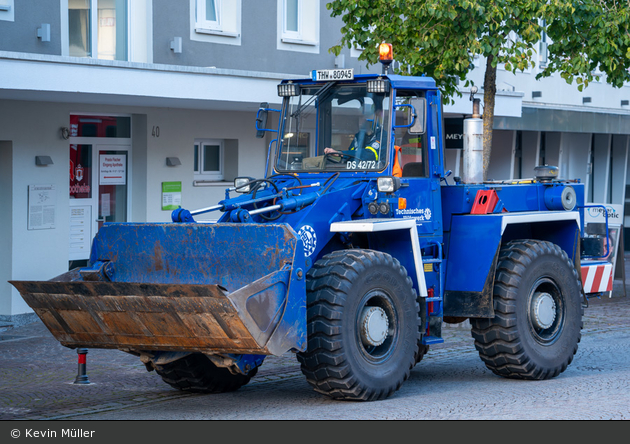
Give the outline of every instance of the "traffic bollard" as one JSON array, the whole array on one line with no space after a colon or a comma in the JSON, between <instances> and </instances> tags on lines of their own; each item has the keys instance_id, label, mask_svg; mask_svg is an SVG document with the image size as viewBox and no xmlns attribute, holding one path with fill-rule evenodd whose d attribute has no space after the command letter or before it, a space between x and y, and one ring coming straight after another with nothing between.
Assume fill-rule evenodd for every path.
<instances>
[{"instance_id":1,"label":"traffic bollard","mask_svg":"<svg viewBox=\"0 0 630 444\"><path fill-rule=\"evenodd\" d=\"M90 384L87 374L86 369L86 356L89 350L82 348L77 348L78 360L78 373L76 378L73 384Z\"/></svg>"}]
</instances>

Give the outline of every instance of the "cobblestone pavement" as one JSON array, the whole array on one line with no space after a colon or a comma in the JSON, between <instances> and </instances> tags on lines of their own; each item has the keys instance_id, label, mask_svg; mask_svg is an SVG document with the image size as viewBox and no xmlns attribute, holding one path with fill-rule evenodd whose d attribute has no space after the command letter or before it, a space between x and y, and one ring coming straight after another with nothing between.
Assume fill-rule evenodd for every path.
<instances>
[{"instance_id":1,"label":"cobblestone pavement","mask_svg":"<svg viewBox=\"0 0 630 444\"><path fill-rule=\"evenodd\" d=\"M221 419L253 419L278 418L277 413L267 412L264 406L274 400L294 412L294 419L319 419L323 417L335 419L361 419L362 410L361 403L342 403L331 401L312 391L302 375L294 355L289 353L281 357L269 357L249 384L235 393L209 396L185 393L169 388L155 372L148 372L137 357L115 350L90 349L87 358L87 372L91 385L73 385L78 368L76 351L62 347L39 321L24 326L0 332L0 420L65 419L159 419L152 414L167 406L170 413L164 418L199 419L199 413L189 405L207 405L206 414ZM503 389L522 394L524 399L532 396L531 391L518 382L495 377L481 363L474 348L468 322L454 325L445 325L443 332L445 343L433 346L424 361L413 370L411 378L393 398L382 402L388 404L389 414L381 414L381 418L410 418L414 415L400 398L407 399L417 393L423 404L437 403L442 395L432 383L446 384L440 390L461 390L451 386L457 379L440 379L456 362L462 363L460 373L464 375L464 383L477 377L491 381L487 390ZM609 337L628 345L630 337L630 297L625 297L617 284L615 298L590 299L590 306L585 310L583 338L578 355L606 354L607 363L615 361L615 354L625 354L625 360L630 363L630 347L624 344L623 349L590 346L588 342L606 344ZM611 391L610 405L611 413L590 410L586 405L581 413L586 417L614 419L630 419L630 391L628 369L622 379L606 379ZM571 366L588 387L599 387L605 366L578 357ZM238 405L248 404L250 397L261 400L261 409L244 417L238 411ZM559 385L568 391L557 394L570 405L572 391L582 389ZM449 412L437 409L432 412L435 419L453 419ZM478 401L463 393L458 401L479 407ZM174 406L182 406L181 414L173 416ZM473 414L479 419L485 419L483 411ZM616 402L625 405L619 415ZM509 419L513 413L507 411L504 418ZM296 393L298 401L293 400L292 392ZM532 398L529 402L536 405L537 401Z\"/></svg>"}]
</instances>

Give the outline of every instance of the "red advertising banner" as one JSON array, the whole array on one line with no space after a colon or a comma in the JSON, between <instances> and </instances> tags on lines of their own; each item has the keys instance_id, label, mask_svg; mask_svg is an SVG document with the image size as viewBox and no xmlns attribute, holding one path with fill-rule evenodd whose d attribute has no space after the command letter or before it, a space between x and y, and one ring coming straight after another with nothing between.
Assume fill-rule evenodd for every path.
<instances>
[{"instance_id":1,"label":"red advertising banner","mask_svg":"<svg viewBox=\"0 0 630 444\"><path fill-rule=\"evenodd\" d=\"M85 198L91 198L92 194L91 186L92 164L92 145L80 145L70 144L69 181L69 190L70 198L74 198L78 199Z\"/></svg>"}]
</instances>

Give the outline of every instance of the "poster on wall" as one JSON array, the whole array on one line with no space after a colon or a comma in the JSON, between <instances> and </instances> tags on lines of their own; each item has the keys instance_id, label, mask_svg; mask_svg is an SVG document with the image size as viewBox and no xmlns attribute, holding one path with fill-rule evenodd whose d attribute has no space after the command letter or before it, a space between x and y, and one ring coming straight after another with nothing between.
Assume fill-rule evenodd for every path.
<instances>
[{"instance_id":1,"label":"poster on wall","mask_svg":"<svg viewBox=\"0 0 630 444\"><path fill-rule=\"evenodd\" d=\"M126 179L127 175L126 168L127 163L126 160L127 154L101 154L99 157L99 185L126 185Z\"/></svg>"},{"instance_id":2,"label":"poster on wall","mask_svg":"<svg viewBox=\"0 0 630 444\"><path fill-rule=\"evenodd\" d=\"M181 203L182 192L181 182L162 182L162 210L174 210L180 207Z\"/></svg>"},{"instance_id":3,"label":"poster on wall","mask_svg":"<svg viewBox=\"0 0 630 444\"><path fill-rule=\"evenodd\" d=\"M615 272L617 269L617 256L621 257L620 261L623 269L624 256L623 251L619 252L620 241L623 219L623 205L601 204L593 203L586 207L584 213L585 233L587 238L592 238L601 239L601 246L600 251L591 252L596 256L593 260L604 260L612 264L613 278L618 277L622 277L624 281L624 290L625 288L625 273L620 276ZM606 232L606 222L609 226ZM609 292L610 297L613 292ZM588 262L588 258L584 262Z\"/></svg>"},{"instance_id":4,"label":"poster on wall","mask_svg":"<svg viewBox=\"0 0 630 444\"><path fill-rule=\"evenodd\" d=\"M28 185L28 230L47 229L51 229L55 228L56 210L56 190L54 184L46 184L42 185Z\"/></svg>"}]
</instances>

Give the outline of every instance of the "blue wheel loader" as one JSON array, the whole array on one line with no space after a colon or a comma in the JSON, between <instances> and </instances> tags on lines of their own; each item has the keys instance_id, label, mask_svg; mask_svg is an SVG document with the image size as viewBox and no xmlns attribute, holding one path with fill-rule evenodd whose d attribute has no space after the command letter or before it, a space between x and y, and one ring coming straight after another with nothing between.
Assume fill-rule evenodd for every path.
<instances>
[{"instance_id":1,"label":"blue wheel loader","mask_svg":"<svg viewBox=\"0 0 630 444\"><path fill-rule=\"evenodd\" d=\"M334 399L364 401L384 399L398 390L433 344L442 343L442 324L470 321L478 354L491 372L509 378L540 380L558 376L572 362L579 343L586 300L580 271L584 213L584 185L578 180L559 180L557 167L540 165L528 180L484 182L481 172L482 130L478 99L474 99L472 118L465 120L463 175L453 178L445 170L442 98L433 78L380 74L355 75L351 69L314 71L312 77L282 81L278 86L281 109L262 105L256 116L256 133L270 141L264 178L238 177L221 202L199 210L176 209L170 223L106 223L94 239L88 264L47 281L11 282L60 343L71 348L110 348L133 354L175 388L192 392L215 393L235 390L249 382L267 357L294 353L309 384L318 392Z\"/></svg>"}]
</instances>

